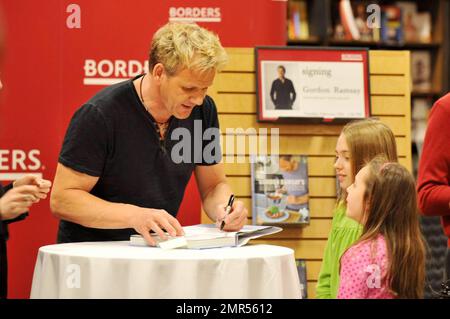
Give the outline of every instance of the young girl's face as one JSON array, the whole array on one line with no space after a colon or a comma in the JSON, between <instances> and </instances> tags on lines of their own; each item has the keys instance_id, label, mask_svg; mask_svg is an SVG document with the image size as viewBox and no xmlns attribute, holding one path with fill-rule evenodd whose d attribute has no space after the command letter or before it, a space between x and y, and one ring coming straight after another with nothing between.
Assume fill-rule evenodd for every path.
<instances>
[{"instance_id":1,"label":"young girl's face","mask_svg":"<svg viewBox=\"0 0 450 319\"><path fill-rule=\"evenodd\" d=\"M353 183L352 168L350 158L350 154L346 139L344 135L345 134L341 134L338 139L335 152L336 154L336 160L334 166L336 170L336 174L341 188L346 189Z\"/></svg>"},{"instance_id":2,"label":"young girl's face","mask_svg":"<svg viewBox=\"0 0 450 319\"><path fill-rule=\"evenodd\" d=\"M354 183L350 185L347 189L348 196L347 197L347 208L346 215L351 218L362 224L363 224L364 200L364 194L366 190L366 179L369 173L367 165L359 171L355 177Z\"/></svg>"}]
</instances>

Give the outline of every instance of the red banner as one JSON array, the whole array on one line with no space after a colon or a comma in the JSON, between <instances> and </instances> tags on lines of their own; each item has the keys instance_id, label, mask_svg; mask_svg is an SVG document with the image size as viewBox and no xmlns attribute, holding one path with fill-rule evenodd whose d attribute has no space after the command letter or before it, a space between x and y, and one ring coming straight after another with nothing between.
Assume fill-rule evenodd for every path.
<instances>
[{"instance_id":1,"label":"red banner","mask_svg":"<svg viewBox=\"0 0 450 319\"><path fill-rule=\"evenodd\" d=\"M286 2L271 0L229 0L201 1L171 0L159 1L137 0L80 0L76 1L58 0L37 1L33 0L21 0L13 1L1 0L6 38L6 49L1 75L4 86L0 102L0 182L5 183L28 172L42 174L44 178L52 180L54 176L58 155L68 122L76 109L104 86L129 78L144 71L151 39L154 32L168 21L193 21L217 33L225 47L252 47L258 45L285 45ZM49 201L45 200L33 207L27 220L10 226L11 239L8 243L9 253L9 298L28 298L37 251L40 246L56 243L57 220L50 214ZM200 222L200 200L193 178L188 187L179 215L180 222L184 225L194 224Z\"/></svg>"}]
</instances>

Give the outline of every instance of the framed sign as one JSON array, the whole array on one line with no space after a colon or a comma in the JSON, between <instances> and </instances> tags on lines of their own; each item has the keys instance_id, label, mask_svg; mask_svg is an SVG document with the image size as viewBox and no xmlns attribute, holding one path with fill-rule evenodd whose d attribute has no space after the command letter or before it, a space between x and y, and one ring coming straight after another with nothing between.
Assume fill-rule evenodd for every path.
<instances>
[{"instance_id":1,"label":"framed sign","mask_svg":"<svg viewBox=\"0 0 450 319\"><path fill-rule=\"evenodd\" d=\"M258 122L284 122L329 123L346 122L350 120L370 117L370 100L368 48L304 47L255 47L257 103Z\"/></svg>"}]
</instances>

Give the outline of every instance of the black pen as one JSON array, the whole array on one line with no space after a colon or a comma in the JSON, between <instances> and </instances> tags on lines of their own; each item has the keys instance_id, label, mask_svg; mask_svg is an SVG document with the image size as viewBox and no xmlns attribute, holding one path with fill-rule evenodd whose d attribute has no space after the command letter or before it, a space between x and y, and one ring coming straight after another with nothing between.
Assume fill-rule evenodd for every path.
<instances>
[{"instance_id":1,"label":"black pen","mask_svg":"<svg viewBox=\"0 0 450 319\"><path fill-rule=\"evenodd\" d=\"M226 214L223 219L220 228L220 230L224 230L223 229L225 225L225 217L231 212L234 200L234 194L231 194L229 201L226 207L225 208Z\"/></svg>"}]
</instances>

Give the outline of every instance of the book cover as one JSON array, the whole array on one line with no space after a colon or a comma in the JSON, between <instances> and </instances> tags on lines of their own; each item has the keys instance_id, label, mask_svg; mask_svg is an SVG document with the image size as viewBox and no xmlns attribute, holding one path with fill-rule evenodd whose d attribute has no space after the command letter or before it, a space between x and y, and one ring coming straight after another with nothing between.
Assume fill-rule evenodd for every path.
<instances>
[{"instance_id":1,"label":"book cover","mask_svg":"<svg viewBox=\"0 0 450 319\"><path fill-rule=\"evenodd\" d=\"M283 224L309 224L309 208L308 169L308 159L306 155L282 155L280 156L257 156L252 158L251 170L252 182L252 208L253 224L260 225Z\"/></svg>"},{"instance_id":2,"label":"book cover","mask_svg":"<svg viewBox=\"0 0 450 319\"><path fill-rule=\"evenodd\" d=\"M411 133L411 139L413 144L415 144L419 158L421 157L425 137L427 126L429 110L432 108L432 100L428 98L415 98L412 100Z\"/></svg>"},{"instance_id":3,"label":"book cover","mask_svg":"<svg viewBox=\"0 0 450 319\"><path fill-rule=\"evenodd\" d=\"M360 2L355 4L354 10L355 14L355 23L360 35L360 40L363 41L370 41L374 40L373 30L369 27L367 20L368 20L368 15L366 11L366 10L368 3L364 2Z\"/></svg>"},{"instance_id":4,"label":"book cover","mask_svg":"<svg viewBox=\"0 0 450 319\"><path fill-rule=\"evenodd\" d=\"M307 299L307 276L306 261L303 259L296 259L296 265L300 282L301 296L302 299Z\"/></svg>"},{"instance_id":5,"label":"book cover","mask_svg":"<svg viewBox=\"0 0 450 319\"><path fill-rule=\"evenodd\" d=\"M307 9L307 5L306 1L290 1L288 8L288 36L289 40L303 40L309 38L309 29Z\"/></svg>"},{"instance_id":6,"label":"book cover","mask_svg":"<svg viewBox=\"0 0 450 319\"><path fill-rule=\"evenodd\" d=\"M402 23L403 27L404 39L407 42L415 42L419 41L417 25L417 4L414 2L410 2L406 1L404 2L396 2L395 5L399 7L401 10Z\"/></svg>"},{"instance_id":7,"label":"book cover","mask_svg":"<svg viewBox=\"0 0 450 319\"><path fill-rule=\"evenodd\" d=\"M400 7L402 12L402 22L405 42L422 42L427 43L431 42L432 38L431 29L432 29L431 18L431 14L428 12L419 12L417 9L417 3L413 2L405 1L407 2L397 2L396 6Z\"/></svg>"},{"instance_id":8,"label":"book cover","mask_svg":"<svg viewBox=\"0 0 450 319\"><path fill-rule=\"evenodd\" d=\"M427 43L427 42L431 42L432 38L431 15L429 12L420 12L422 13L418 13L415 17L415 23L417 31L417 36L419 41Z\"/></svg>"},{"instance_id":9,"label":"book cover","mask_svg":"<svg viewBox=\"0 0 450 319\"><path fill-rule=\"evenodd\" d=\"M300 1L299 4L300 23L299 34L299 38L302 39L308 39L309 37L309 25L308 18L307 5L306 1Z\"/></svg>"},{"instance_id":10,"label":"book cover","mask_svg":"<svg viewBox=\"0 0 450 319\"><path fill-rule=\"evenodd\" d=\"M164 249L173 249L177 248L196 249L218 248L227 247L239 247L247 244L250 240L282 231L282 227L266 226L245 225L239 232L228 232L219 230L215 224L200 224L196 225L183 227L184 232L184 236L171 237L167 234L168 239L162 240L157 234L153 233L151 235L156 242L158 247ZM130 236L130 244L134 246L148 246L142 235L137 234Z\"/></svg>"},{"instance_id":11,"label":"book cover","mask_svg":"<svg viewBox=\"0 0 450 319\"><path fill-rule=\"evenodd\" d=\"M381 40L387 43L402 43L404 39L403 36L402 13L401 8L395 5L386 5L382 7L381 16Z\"/></svg>"},{"instance_id":12,"label":"book cover","mask_svg":"<svg viewBox=\"0 0 450 319\"><path fill-rule=\"evenodd\" d=\"M429 91L431 88L431 52L424 50L419 51L411 51L411 74L413 89L415 91Z\"/></svg>"}]
</instances>

